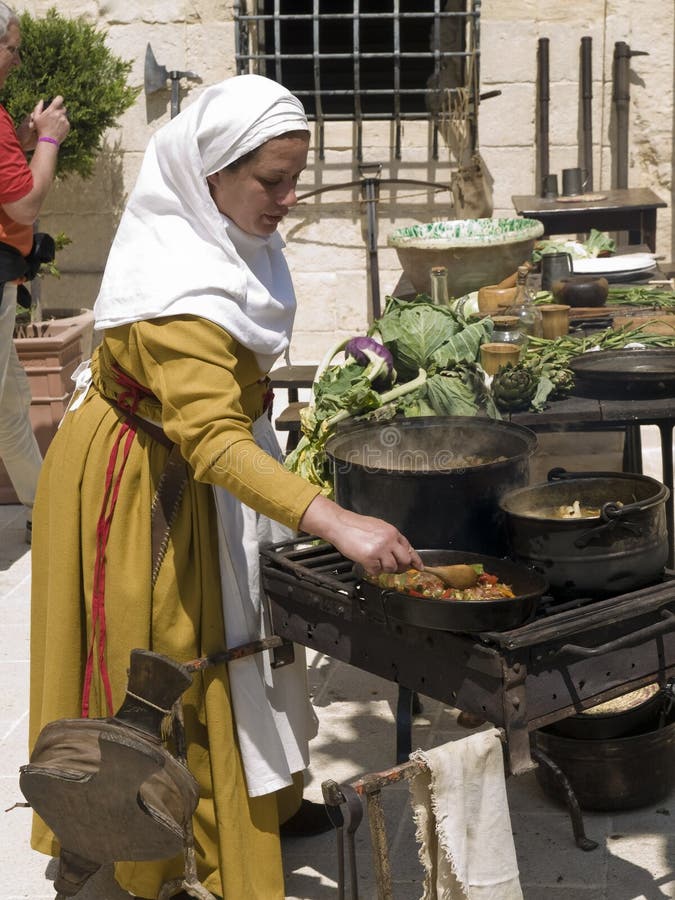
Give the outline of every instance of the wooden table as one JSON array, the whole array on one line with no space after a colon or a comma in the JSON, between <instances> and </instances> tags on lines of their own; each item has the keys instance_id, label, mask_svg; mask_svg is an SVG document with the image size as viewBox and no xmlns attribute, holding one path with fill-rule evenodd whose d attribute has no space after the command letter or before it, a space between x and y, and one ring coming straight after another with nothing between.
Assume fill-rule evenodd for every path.
<instances>
[{"instance_id":1,"label":"wooden table","mask_svg":"<svg viewBox=\"0 0 675 900\"><path fill-rule=\"evenodd\" d=\"M595 193L605 198L596 200L570 199L547 199L535 196L513 195L512 201L518 215L543 222L546 235L588 233L593 228L603 231L628 231L630 244L645 244L651 252L655 251L657 209L668 206L650 189L646 188L602 190Z\"/></svg>"}]
</instances>

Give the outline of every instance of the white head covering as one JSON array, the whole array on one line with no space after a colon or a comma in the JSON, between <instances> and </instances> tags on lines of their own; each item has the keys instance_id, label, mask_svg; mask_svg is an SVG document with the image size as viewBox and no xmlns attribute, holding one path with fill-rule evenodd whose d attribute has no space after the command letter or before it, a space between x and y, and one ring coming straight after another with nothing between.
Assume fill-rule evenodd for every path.
<instances>
[{"instance_id":1,"label":"white head covering","mask_svg":"<svg viewBox=\"0 0 675 900\"><path fill-rule=\"evenodd\" d=\"M94 311L97 330L169 315L194 314L215 322L256 354L264 371L288 345L295 311L295 294L282 250L284 244L277 232L266 238L247 234L219 212L209 193L206 178L272 138L294 130L310 130L301 103L277 82L257 75L241 75L208 88L191 107L182 112L153 135L111 249Z\"/></svg>"}]
</instances>

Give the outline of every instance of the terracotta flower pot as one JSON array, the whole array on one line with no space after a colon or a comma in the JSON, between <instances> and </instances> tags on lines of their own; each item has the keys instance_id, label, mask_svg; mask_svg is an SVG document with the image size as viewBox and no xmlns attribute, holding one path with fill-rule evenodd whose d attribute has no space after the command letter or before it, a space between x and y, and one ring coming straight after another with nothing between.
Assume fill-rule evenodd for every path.
<instances>
[{"instance_id":1,"label":"terracotta flower pot","mask_svg":"<svg viewBox=\"0 0 675 900\"><path fill-rule=\"evenodd\" d=\"M34 433L43 456L55 434L74 388L72 375L79 364L91 355L94 316L91 310L59 310L45 310L44 321L23 326L17 332L14 342L19 359L27 374L31 390L30 417ZM0 504L15 504L19 503L5 468L0 460Z\"/></svg>"}]
</instances>

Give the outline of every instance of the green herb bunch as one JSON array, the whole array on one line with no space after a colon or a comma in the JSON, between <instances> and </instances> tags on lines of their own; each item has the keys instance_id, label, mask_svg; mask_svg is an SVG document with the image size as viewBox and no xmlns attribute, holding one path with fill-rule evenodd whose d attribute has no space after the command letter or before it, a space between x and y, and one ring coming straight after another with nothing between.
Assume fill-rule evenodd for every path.
<instances>
[{"instance_id":1,"label":"green herb bunch","mask_svg":"<svg viewBox=\"0 0 675 900\"><path fill-rule=\"evenodd\" d=\"M44 18L33 18L27 11L20 15L22 65L9 76L0 99L17 125L31 112L39 99L47 100L61 94L67 107L71 129L59 152L57 175L77 174L85 178L91 176L96 156L102 150L102 136L134 102L140 90L126 84L132 63L115 56L105 44L105 34L80 19L69 19L60 15L55 8L50 8Z\"/></svg>"}]
</instances>

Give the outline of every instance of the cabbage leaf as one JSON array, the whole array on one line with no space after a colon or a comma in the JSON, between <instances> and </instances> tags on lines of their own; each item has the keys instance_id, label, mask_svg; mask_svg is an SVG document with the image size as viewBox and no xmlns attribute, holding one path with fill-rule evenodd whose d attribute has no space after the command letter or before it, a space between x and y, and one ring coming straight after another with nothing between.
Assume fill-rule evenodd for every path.
<instances>
[{"instance_id":1,"label":"cabbage leaf","mask_svg":"<svg viewBox=\"0 0 675 900\"><path fill-rule=\"evenodd\" d=\"M394 365L402 381L415 376L420 367L425 369L430 375L459 361L471 362L477 360L480 344L491 336L493 327L492 319L488 318L469 324L460 316L449 308L436 306L429 302L425 295L419 295L415 301L405 301L392 297L388 297L384 315L373 325L394 357Z\"/></svg>"}]
</instances>

